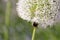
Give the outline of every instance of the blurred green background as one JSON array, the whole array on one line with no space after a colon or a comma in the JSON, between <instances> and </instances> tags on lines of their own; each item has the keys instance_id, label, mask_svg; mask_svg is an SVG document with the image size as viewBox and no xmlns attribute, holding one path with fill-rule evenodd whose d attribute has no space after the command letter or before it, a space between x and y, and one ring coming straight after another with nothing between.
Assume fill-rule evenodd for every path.
<instances>
[{"instance_id":1,"label":"blurred green background","mask_svg":"<svg viewBox=\"0 0 60 40\"><path fill-rule=\"evenodd\" d=\"M10 2L9 0L10 4L6 1L8 0L0 0L0 40L31 40L32 36L33 26L32 27L31 23L21 19L21 18L18 17L16 10L16 1L18 0L10 0ZM37 28L35 36L35 40L60 40L60 23L55 23L57 24L53 25L54 26L50 28L48 25L48 28L44 29L40 28ZM7 5L8 3L8 7ZM6 10L7 8L7 12ZM9 11L10 10L12 11Z\"/></svg>"}]
</instances>

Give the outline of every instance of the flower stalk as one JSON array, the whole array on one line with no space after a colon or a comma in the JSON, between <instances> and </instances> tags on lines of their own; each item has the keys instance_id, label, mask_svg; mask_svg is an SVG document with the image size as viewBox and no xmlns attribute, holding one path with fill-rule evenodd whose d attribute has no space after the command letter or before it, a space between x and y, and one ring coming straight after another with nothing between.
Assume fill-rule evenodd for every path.
<instances>
[{"instance_id":1,"label":"flower stalk","mask_svg":"<svg viewBox=\"0 0 60 40\"><path fill-rule=\"evenodd\" d=\"M11 5L9 0L8 0L6 5L6 9L5 18L5 23L8 27L10 22L10 17Z\"/></svg>"},{"instance_id":2,"label":"flower stalk","mask_svg":"<svg viewBox=\"0 0 60 40\"><path fill-rule=\"evenodd\" d=\"M32 40L34 40L36 30L36 26L35 28L34 26L32 36Z\"/></svg>"},{"instance_id":3,"label":"flower stalk","mask_svg":"<svg viewBox=\"0 0 60 40\"><path fill-rule=\"evenodd\" d=\"M8 28L10 24L10 17L11 5L10 1L8 0L6 5L6 9L5 18L5 26L3 28L4 36L4 40L8 40Z\"/></svg>"}]
</instances>

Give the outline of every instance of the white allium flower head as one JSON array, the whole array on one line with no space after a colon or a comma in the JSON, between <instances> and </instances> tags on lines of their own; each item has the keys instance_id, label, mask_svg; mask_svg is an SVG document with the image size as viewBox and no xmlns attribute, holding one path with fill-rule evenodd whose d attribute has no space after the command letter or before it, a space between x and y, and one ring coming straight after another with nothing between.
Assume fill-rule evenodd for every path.
<instances>
[{"instance_id":1,"label":"white allium flower head","mask_svg":"<svg viewBox=\"0 0 60 40\"><path fill-rule=\"evenodd\" d=\"M46 28L49 24L50 26L54 24L55 21L54 21L58 11L58 5L57 7L58 3L58 2L54 0L18 0L17 6L16 10L17 8L18 16L25 20L32 22L32 23L37 22L40 26Z\"/></svg>"}]
</instances>

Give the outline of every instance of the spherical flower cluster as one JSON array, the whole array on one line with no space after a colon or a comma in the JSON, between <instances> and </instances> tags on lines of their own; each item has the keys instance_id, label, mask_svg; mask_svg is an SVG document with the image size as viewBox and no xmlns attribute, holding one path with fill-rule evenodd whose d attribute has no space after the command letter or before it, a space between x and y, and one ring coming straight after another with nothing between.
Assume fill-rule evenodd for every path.
<instances>
[{"instance_id":1,"label":"spherical flower cluster","mask_svg":"<svg viewBox=\"0 0 60 40\"><path fill-rule=\"evenodd\" d=\"M41 26L45 28L49 25L52 26L50 25L54 24L54 21L58 11L58 5L57 7L58 2L54 0L18 0L17 7L16 7L19 17L20 17L25 20L29 21L33 23L35 22L39 24Z\"/></svg>"}]
</instances>

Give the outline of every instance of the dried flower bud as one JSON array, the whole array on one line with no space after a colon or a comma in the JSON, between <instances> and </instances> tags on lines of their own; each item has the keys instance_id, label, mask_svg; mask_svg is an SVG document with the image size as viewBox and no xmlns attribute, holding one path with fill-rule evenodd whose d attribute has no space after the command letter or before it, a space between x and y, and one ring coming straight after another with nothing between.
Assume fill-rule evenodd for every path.
<instances>
[{"instance_id":1,"label":"dried flower bud","mask_svg":"<svg viewBox=\"0 0 60 40\"><path fill-rule=\"evenodd\" d=\"M38 23L34 22L33 25L34 27L38 27Z\"/></svg>"}]
</instances>

